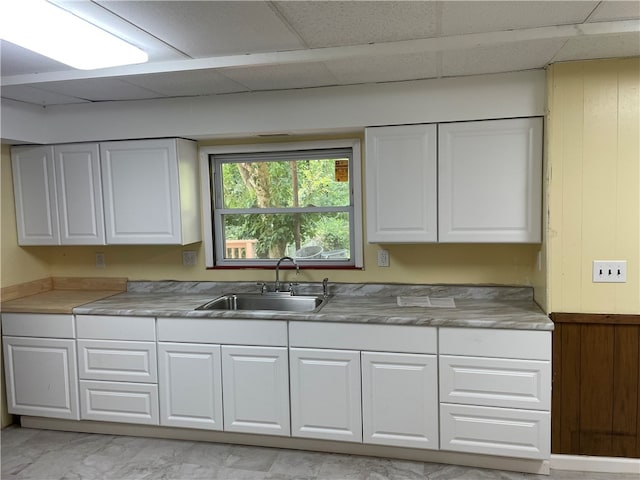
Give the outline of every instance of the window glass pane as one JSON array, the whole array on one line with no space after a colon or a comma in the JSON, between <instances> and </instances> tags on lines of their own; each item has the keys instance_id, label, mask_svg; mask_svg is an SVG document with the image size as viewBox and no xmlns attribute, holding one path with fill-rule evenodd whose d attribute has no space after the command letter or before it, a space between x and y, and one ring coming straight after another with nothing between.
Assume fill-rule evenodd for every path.
<instances>
[{"instance_id":1,"label":"window glass pane","mask_svg":"<svg viewBox=\"0 0 640 480\"><path fill-rule=\"evenodd\" d=\"M350 253L349 213L344 212L288 214L248 214L224 215L222 219L225 243L223 255L225 259L239 258L244 259L277 259L286 255L302 260L320 261L325 260L349 260Z\"/></svg>"},{"instance_id":2,"label":"window glass pane","mask_svg":"<svg viewBox=\"0 0 640 480\"><path fill-rule=\"evenodd\" d=\"M225 162L221 164L223 191L223 204L225 209L244 208L276 208L346 206L350 205L349 170L349 158L286 160L274 161Z\"/></svg>"}]
</instances>

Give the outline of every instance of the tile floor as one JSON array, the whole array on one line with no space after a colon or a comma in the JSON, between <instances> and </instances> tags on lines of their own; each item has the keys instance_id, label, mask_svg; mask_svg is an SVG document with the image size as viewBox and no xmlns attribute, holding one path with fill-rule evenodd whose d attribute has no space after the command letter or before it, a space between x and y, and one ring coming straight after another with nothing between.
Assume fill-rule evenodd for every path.
<instances>
[{"instance_id":1,"label":"tile floor","mask_svg":"<svg viewBox=\"0 0 640 480\"><path fill-rule=\"evenodd\" d=\"M373 480L398 479L452 480L639 480L640 475L619 475L558 471L552 471L551 476L537 475L427 463L369 457L197 442L38 430L12 426L1 431L1 476L2 480L17 479L115 479L213 479L246 480L261 479L288 480L298 479Z\"/></svg>"}]
</instances>

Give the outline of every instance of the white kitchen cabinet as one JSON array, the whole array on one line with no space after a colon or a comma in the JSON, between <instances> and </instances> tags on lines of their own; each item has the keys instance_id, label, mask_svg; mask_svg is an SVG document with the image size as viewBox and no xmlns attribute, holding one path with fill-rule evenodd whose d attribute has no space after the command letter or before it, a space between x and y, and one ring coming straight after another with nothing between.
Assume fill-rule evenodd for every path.
<instances>
[{"instance_id":1,"label":"white kitchen cabinet","mask_svg":"<svg viewBox=\"0 0 640 480\"><path fill-rule=\"evenodd\" d=\"M81 419L90 420L159 425L159 416L155 330L155 319L151 317L125 317L78 315L76 319L79 364L80 408Z\"/></svg>"},{"instance_id":2,"label":"white kitchen cabinet","mask_svg":"<svg viewBox=\"0 0 640 480\"><path fill-rule=\"evenodd\" d=\"M201 241L199 187L196 144L191 141L180 139L126 141L106 142L100 144L107 244L186 244Z\"/></svg>"},{"instance_id":3,"label":"white kitchen cabinet","mask_svg":"<svg viewBox=\"0 0 640 480\"><path fill-rule=\"evenodd\" d=\"M537 243L541 241L542 175L542 117L439 124L438 154L439 190L438 229L439 241L451 243L474 242L508 242Z\"/></svg>"},{"instance_id":4,"label":"white kitchen cabinet","mask_svg":"<svg viewBox=\"0 0 640 480\"><path fill-rule=\"evenodd\" d=\"M289 379L287 347L229 346L225 345L222 349L222 363L224 402L224 431L290 436L289 406Z\"/></svg>"},{"instance_id":5,"label":"white kitchen cabinet","mask_svg":"<svg viewBox=\"0 0 640 480\"><path fill-rule=\"evenodd\" d=\"M293 436L333 440L362 442L361 393L360 352L348 350L311 349L303 348L290 348L291 427Z\"/></svg>"},{"instance_id":6,"label":"white kitchen cabinet","mask_svg":"<svg viewBox=\"0 0 640 480\"><path fill-rule=\"evenodd\" d=\"M436 124L366 128L365 132L366 144L366 186L367 240L373 243L404 243L437 242L437 143Z\"/></svg>"},{"instance_id":7,"label":"white kitchen cabinet","mask_svg":"<svg viewBox=\"0 0 640 480\"><path fill-rule=\"evenodd\" d=\"M453 243L499 243L504 242L537 243L541 240L542 145L542 118L528 118L366 128L366 192L368 241L374 243L421 243L430 242Z\"/></svg>"},{"instance_id":8,"label":"white kitchen cabinet","mask_svg":"<svg viewBox=\"0 0 640 480\"><path fill-rule=\"evenodd\" d=\"M18 241L19 245L104 245L105 241L100 164L97 143L26 147L13 147L12 152L12 162Z\"/></svg>"},{"instance_id":9,"label":"white kitchen cabinet","mask_svg":"<svg viewBox=\"0 0 640 480\"><path fill-rule=\"evenodd\" d=\"M405 447L438 449L438 430L437 355L425 355L373 352L362 352L362 397L363 441L367 443Z\"/></svg>"},{"instance_id":10,"label":"white kitchen cabinet","mask_svg":"<svg viewBox=\"0 0 640 480\"><path fill-rule=\"evenodd\" d=\"M551 332L543 331L441 328L439 337L440 437L441 450L537 459L548 459L550 454L551 349Z\"/></svg>"},{"instance_id":11,"label":"white kitchen cabinet","mask_svg":"<svg viewBox=\"0 0 640 480\"><path fill-rule=\"evenodd\" d=\"M74 323L71 315L20 314L4 313L2 317L4 363L7 392L8 413L78 420L79 416L78 399L78 385Z\"/></svg>"},{"instance_id":12,"label":"white kitchen cabinet","mask_svg":"<svg viewBox=\"0 0 640 480\"><path fill-rule=\"evenodd\" d=\"M174 343L158 342L160 421L161 425L212 430L223 430L223 420L221 354L219 345Z\"/></svg>"},{"instance_id":13,"label":"white kitchen cabinet","mask_svg":"<svg viewBox=\"0 0 640 480\"><path fill-rule=\"evenodd\" d=\"M59 231L55 181L53 159L54 155L52 146L29 146L27 147L13 147L11 151L13 183L14 191L18 240L18 245L59 245Z\"/></svg>"},{"instance_id":14,"label":"white kitchen cabinet","mask_svg":"<svg viewBox=\"0 0 640 480\"><path fill-rule=\"evenodd\" d=\"M81 419L89 420L155 425L159 425L158 400L157 384L149 384L126 382L92 381L80 380L80 391Z\"/></svg>"},{"instance_id":15,"label":"white kitchen cabinet","mask_svg":"<svg viewBox=\"0 0 640 480\"><path fill-rule=\"evenodd\" d=\"M104 220L100 163L98 144L94 143L58 145L54 146L54 165L60 238L60 245L105 245L105 239Z\"/></svg>"}]
</instances>

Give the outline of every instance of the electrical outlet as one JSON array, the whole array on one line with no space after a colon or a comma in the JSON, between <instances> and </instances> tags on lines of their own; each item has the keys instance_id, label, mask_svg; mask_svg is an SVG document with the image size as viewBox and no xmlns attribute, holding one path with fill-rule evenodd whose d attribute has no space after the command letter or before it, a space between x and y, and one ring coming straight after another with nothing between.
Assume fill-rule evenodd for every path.
<instances>
[{"instance_id":1,"label":"electrical outlet","mask_svg":"<svg viewBox=\"0 0 640 480\"><path fill-rule=\"evenodd\" d=\"M627 264L626 260L616 261L593 261L593 283L626 283L627 271Z\"/></svg>"},{"instance_id":2,"label":"electrical outlet","mask_svg":"<svg viewBox=\"0 0 640 480\"><path fill-rule=\"evenodd\" d=\"M184 251L182 252L183 258L183 265L188 266L196 265L196 252L194 251Z\"/></svg>"},{"instance_id":3,"label":"electrical outlet","mask_svg":"<svg viewBox=\"0 0 640 480\"><path fill-rule=\"evenodd\" d=\"M96 268L105 268L105 254L101 252L96 252L95 257L95 264Z\"/></svg>"},{"instance_id":4,"label":"electrical outlet","mask_svg":"<svg viewBox=\"0 0 640 480\"><path fill-rule=\"evenodd\" d=\"M389 267L390 262L388 250L384 249L379 249L377 252L377 263L379 267Z\"/></svg>"}]
</instances>

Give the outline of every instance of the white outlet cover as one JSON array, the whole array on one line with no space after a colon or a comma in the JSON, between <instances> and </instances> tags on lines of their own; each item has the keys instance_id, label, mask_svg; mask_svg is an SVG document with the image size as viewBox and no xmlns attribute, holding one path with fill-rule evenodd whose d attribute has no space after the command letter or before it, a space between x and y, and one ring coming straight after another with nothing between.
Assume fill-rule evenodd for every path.
<instances>
[{"instance_id":1,"label":"white outlet cover","mask_svg":"<svg viewBox=\"0 0 640 480\"><path fill-rule=\"evenodd\" d=\"M627 264L626 260L593 260L592 282L597 283L626 283L627 271Z\"/></svg>"},{"instance_id":2,"label":"white outlet cover","mask_svg":"<svg viewBox=\"0 0 640 480\"><path fill-rule=\"evenodd\" d=\"M196 264L196 252L194 251L183 251L183 265L191 266Z\"/></svg>"}]
</instances>

